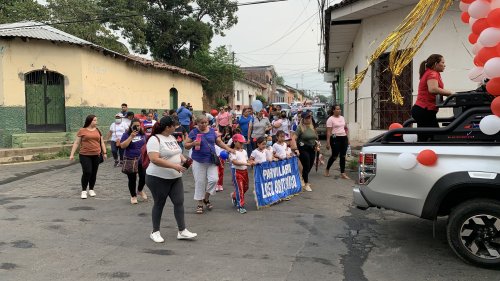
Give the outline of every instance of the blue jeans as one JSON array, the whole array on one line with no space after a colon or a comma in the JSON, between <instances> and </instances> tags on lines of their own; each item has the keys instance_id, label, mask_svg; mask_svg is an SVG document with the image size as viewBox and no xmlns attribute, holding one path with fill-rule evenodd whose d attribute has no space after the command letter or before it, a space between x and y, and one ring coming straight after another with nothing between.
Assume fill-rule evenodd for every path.
<instances>
[{"instance_id":1,"label":"blue jeans","mask_svg":"<svg viewBox=\"0 0 500 281\"><path fill-rule=\"evenodd\" d=\"M190 125L181 125L185 130L185 131L188 135L190 132Z\"/></svg>"},{"instance_id":2,"label":"blue jeans","mask_svg":"<svg viewBox=\"0 0 500 281\"><path fill-rule=\"evenodd\" d=\"M254 145L252 140L249 144L245 144L244 147L244 148L247 152L248 157L250 158L250 156L254 148Z\"/></svg>"},{"instance_id":3,"label":"blue jeans","mask_svg":"<svg viewBox=\"0 0 500 281\"><path fill-rule=\"evenodd\" d=\"M124 151L125 150L120 147L117 147L116 144L116 142L112 141L110 141L111 145L111 149L113 157L116 163L117 161L118 163L118 153L119 155L119 160L122 161L123 161Z\"/></svg>"}]
</instances>

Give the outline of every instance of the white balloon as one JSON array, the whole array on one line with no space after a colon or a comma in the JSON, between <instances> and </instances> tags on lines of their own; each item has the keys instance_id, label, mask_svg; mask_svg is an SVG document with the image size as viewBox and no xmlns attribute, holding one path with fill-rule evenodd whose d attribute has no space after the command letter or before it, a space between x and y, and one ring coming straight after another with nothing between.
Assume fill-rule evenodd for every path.
<instances>
[{"instance_id":1,"label":"white balloon","mask_svg":"<svg viewBox=\"0 0 500 281\"><path fill-rule=\"evenodd\" d=\"M414 154L406 152L401 154L398 157L398 163L401 168L407 170L411 169L415 167L417 163L417 158Z\"/></svg>"},{"instance_id":2,"label":"white balloon","mask_svg":"<svg viewBox=\"0 0 500 281\"><path fill-rule=\"evenodd\" d=\"M459 7L462 12L468 12L468 11L470 4L464 3L465 2L460 2Z\"/></svg>"},{"instance_id":3,"label":"white balloon","mask_svg":"<svg viewBox=\"0 0 500 281\"><path fill-rule=\"evenodd\" d=\"M489 13L491 10L491 4L488 2L484 0L477 0L470 4L468 11L469 15L474 18L478 19L487 17Z\"/></svg>"},{"instance_id":4,"label":"white balloon","mask_svg":"<svg viewBox=\"0 0 500 281\"><path fill-rule=\"evenodd\" d=\"M483 46L478 42L474 44L472 50L473 54L476 55L480 52L479 51L485 46Z\"/></svg>"},{"instance_id":5,"label":"white balloon","mask_svg":"<svg viewBox=\"0 0 500 281\"><path fill-rule=\"evenodd\" d=\"M473 24L478 20L475 18L471 17L469 20L469 25L472 29Z\"/></svg>"},{"instance_id":6,"label":"white balloon","mask_svg":"<svg viewBox=\"0 0 500 281\"><path fill-rule=\"evenodd\" d=\"M479 125L480 127L481 132L482 132L487 135L494 135L500 132L500 117L499 117L495 115L488 115L481 120Z\"/></svg>"},{"instance_id":7,"label":"white balloon","mask_svg":"<svg viewBox=\"0 0 500 281\"><path fill-rule=\"evenodd\" d=\"M491 27L482 31L479 37L478 42L479 42L485 47L493 47L500 43L500 29Z\"/></svg>"},{"instance_id":8,"label":"white balloon","mask_svg":"<svg viewBox=\"0 0 500 281\"><path fill-rule=\"evenodd\" d=\"M482 82L484 79L485 78L484 69L483 67L475 67L469 71L468 76L469 79L475 82Z\"/></svg>"},{"instance_id":9,"label":"white balloon","mask_svg":"<svg viewBox=\"0 0 500 281\"><path fill-rule=\"evenodd\" d=\"M486 77L491 79L493 78L500 77L500 57L496 57L488 60L484 66L484 73Z\"/></svg>"},{"instance_id":10,"label":"white balloon","mask_svg":"<svg viewBox=\"0 0 500 281\"><path fill-rule=\"evenodd\" d=\"M418 140L418 135L416 134L403 134L403 140L406 142L417 142Z\"/></svg>"}]
</instances>

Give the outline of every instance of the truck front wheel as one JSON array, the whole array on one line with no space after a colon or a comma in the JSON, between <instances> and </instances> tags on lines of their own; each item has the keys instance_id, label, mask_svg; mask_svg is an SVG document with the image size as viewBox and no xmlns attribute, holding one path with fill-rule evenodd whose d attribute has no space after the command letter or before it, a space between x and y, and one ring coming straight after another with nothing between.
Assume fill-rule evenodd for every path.
<instances>
[{"instance_id":1,"label":"truck front wheel","mask_svg":"<svg viewBox=\"0 0 500 281\"><path fill-rule=\"evenodd\" d=\"M478 266L489 268L500 267L500 201L487 199L474 199L463 203L454 208L450 214L447 229L447 237L449 245L458 256L465 261Z\"/></svg>"}]
</instances>

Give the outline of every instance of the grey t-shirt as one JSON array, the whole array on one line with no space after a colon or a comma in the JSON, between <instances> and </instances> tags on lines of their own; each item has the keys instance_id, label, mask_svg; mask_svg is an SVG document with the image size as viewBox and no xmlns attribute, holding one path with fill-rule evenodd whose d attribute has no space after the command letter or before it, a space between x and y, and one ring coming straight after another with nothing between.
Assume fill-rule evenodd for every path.
<instances>
[{"instance_id":1,"label":"grey t-shirt","mask_svg":"<svg viewBox=\"0 0 500 281\"><path fill-rule=\"evenodd\" d=\"M263 118L259 120L257 117L255 117L253 123L253 130L251 136L253 138L263 137L265 134L265 132L266 128L270 126L270 122L268 118L266 117L261 117Z\"/></svg>"}]
</instances>

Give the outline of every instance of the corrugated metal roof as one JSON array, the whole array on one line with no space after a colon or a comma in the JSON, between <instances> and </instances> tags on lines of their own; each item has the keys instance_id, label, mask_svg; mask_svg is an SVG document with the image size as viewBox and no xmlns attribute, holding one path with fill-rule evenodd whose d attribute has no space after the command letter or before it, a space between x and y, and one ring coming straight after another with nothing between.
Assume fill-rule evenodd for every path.
<instances>
[{"instance_id":1,"label":"corrugated metal roof","mask_svg":"<svg viewBox=\"0 0 500 281\"><path fill-rule=\"evenodd\" d=\"M5 24L0 24L0 37L19 37L32 38L44 40L63 42L81 45L91 45L98 46L94 44L62 31L47 25L37 22L24 21L26 22L21 22Z\"/></svg>"},{"instance_id":2,"label":"corrugated metal roof","mask_svg":"<svg viewBox=\"0 0 500 281\"><path fill-rule=\"evenodd\" d=\"M115 57L120 57L125 59L125 61L131 61L146 67L152 67L158 69L167 70L171 72L195 78L204 81L209 81L206 77L179 67L173 66L162 62L150 60L141 57L130 55L125 55L105 48L62 31L50 26L37 22L25 21L16 23L2 24L0 26L0 38L5 37L19 37L60 42L88 46L99 51L101 51L105 54L111 54Z\"/></svg>"},{"instance_id":3,"label":"corrugated metal roof","mask_svg":"<svg viewBox=\"0 0 500 281\"><path fill-rule=\"evenodd\" d=\"M338 9L343 7L348 6L356 2L362 1L360 0L342 0L342 1L332 6L331 5L331 10L333 10Z\"/></svg>"}]
</instances>

